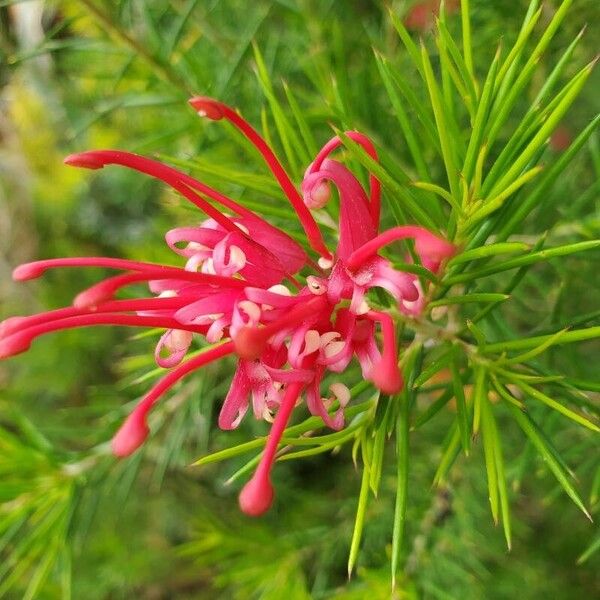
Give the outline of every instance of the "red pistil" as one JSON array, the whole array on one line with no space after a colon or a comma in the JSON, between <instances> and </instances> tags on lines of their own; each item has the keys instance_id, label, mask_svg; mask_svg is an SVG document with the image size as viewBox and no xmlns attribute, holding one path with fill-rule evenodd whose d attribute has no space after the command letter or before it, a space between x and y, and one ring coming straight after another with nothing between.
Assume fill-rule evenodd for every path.
<instances>
[{"instance_id":1,"label":"red pistil","mask_svg":"<svg viewBox=\"0 0 600 600\"><path fill-rule=\"evenodd\" d=\"M71 155L65 159L65 163L72 166L100 169L107 164L120 164L151 175L156 177L160 173L160 179L170 185L169 181L176 179L241 216L253 217L267 224L269 223L252 211L211 187L201 182L187 174L167 165L142 156L121 151L97 150ZM118 162L110 156L110 152L118 152ZM125 165L126 156L131 160ZM142 164L145 168L141 169ZM91 164L96 166L89 166Z\"/></svg>"},{"instance_id":2,"label":"red pistil","mask_svg":"<svg viewBox=\"0 0 600 600\"><path fill-rule=\"evenodd\" d=\"M238 279L194 272L181 269L165 268L134 273L126 273L105 279L77 295L72 304L78 308L87 308L95 306L111 298L118 289L133 283L171 279L212 286L241 288L246 286L247 282Z\"/></svg>"},{"instance_id":3,"label":"red pistil","mask_svg":"<svg viewBox=\"0 0 600 600\"><path fill-rule=\"evenodd\" d=\"M379 181L373 174L369 174L370 194L369 198L370 202L370 210L373 221L377 230L379 225L380 213L381 186ZM317 155L310 168L310 172L313 173L320 170L323 162L332 152L342 145L341 140L337 135L324 145ZM368 137L356 131L346 131L345 135L363 147L363 148L375 161L379 161L378 155L374 145Z\"/></svg>"},{"instance_id":4,"label":"red pistil","mask_svg":"<svg viewBox=\"0 0 600 600\"><path fill-rule=\"evenodd\" d=\"M167 298L150 298L110 301L94 307L94 314L115 312L176 310L197 299L191 296L176 296ZM43 323L80 315L89 314L90 311L73 306L22 317L12 317L0 323L0 339L21 330Z\"/></svg>"},{"instance_id":5,"label":"red pistil","mask_svg":"<svg viewBox=\"0 0 600 600\"><path fill-rule=\"evenodd\" d=\"M232 353L233 349L233 341L218 346L214 346L182 364L167 374L150 390L125 421L112 440L113 453L120 458L130 455L142 445L149 432L147 424L147 415L158 399L176 383L191 372L207 364Z\"/></svg>"},{"instance_id":6,"label":"red pistil","mask_svg":"<svg viewBox=\"0 0 600 600\"><path fill-rule=\"evenodd\" d=\"M303 387L304 383L291 383L287 387L273 424L263 453L259 464L254 474L242 490L239 497L240 509L249 516L259 516L263 514L270 508L274 495L273 487L270 480L270 475L278 445L289 420L290 416Z\"/></svg>"},{"instance_id":7,"label":"red pistil","mask_svg":"<svg viewBox=\"0 0 600 600\"><path fill-rule=\"evenodd\" d=\"M365 244L353 252L348 259L346 265L350 270L354 270L359 267L367 260L377 253L380 248L393 242L405 239L415 239L417 244L417 251L419 251L419 245L423 245L423 254L427 254L427 246L434 243L437 246L436 251L441 250L445 256L451 256L454 251L454 246L448 242L439 238L423 228L416 226L397 226L382 233Z\"/></svg>"},{"instance_id":8,"label":"red pistil","mask_svg":"<svg viewBox=\"0 0 600 600\"><path fill-rule=\"evenodd\" d=\"M118 164L152 176L164 182L180 193L228 231L238 233L244 237L250 243L262 247L236 225L234 221L222 213L194 191L194 189L241 216L253 218L267 226L272 227L269 223L248 209L240 205L230 198L220 193L192 177L164 164L142 156L122 151L104 150L99 150L70 155L64 160L65 164L87 168L100 168L109 164Z\"/></svg>"},{"instance_id":9,"label":"red pistil","mask_svg":"<svg viewBox=\"0 0 600 600\"><path fill-rule=\"evenodd\" d=\"M45 334L60 330L96 325L116 325L140 327L174 329L181 329L198 333L206 332L206 327L183 324L173 318L165 317L143 316L113 313L101 314L91 313L93 314L81 314L40 323L23 329L4 337L0 341L0 359L15 355L27 350L34 339Z\"/></svg>"},{"instance_id":10,"label":"red pistil","mask_svg":"<svg viewBox=\"0 0 600 600\"><path fill-rule=\"evenodd\" d=\"M78 167L98 169L110 164L121 165L149 175L165 182L180 193L227 230L236 232L240 231L232 220L225 216L208 202L189 188L193 187L199 189L208 196L219 201L226 197L217 194L220 198L214 198L216 192L207 186L204 186L195 180L163 164L139 155L122 151L104 150L96 150L71 155L64 159L65 164Z\"/></svg>"},{"instance_id":11,"label":"red pistil","mask_svg":"<svg viewBox=\"0 0 600 600\"><path fill-rule=\"evenodd\" d=\"M213 99L205 97L195 97L189 100L190 105L202 116L214 120L226 119L240 130L262 155L271 171L278 181L281 187L298 215L311 247L323 257L330 258L331 255L324 243L321 233L309 210L304 204L301 196L278 159L267 143L255 129L233 109L226 105Z\"/></svg>"},{"instance_id":12,"label":"red pistil","mask_svg":"<svg viewBox=\"0 0 600 600\"><path fill-rule=\"evenodd\" d=\"M394 322L390 315L386 313L375 311L370 311L365 315L371 320L380 322L382 330L383 340L383 349L380 361L372 366L371 378L374 384L383 392L390 395L397 393L402 389L403 383L402 375L398 366L398 353L396 344Z\"/></svg>"},{"instance_id":13,"label":"red pistil","mask_svg":"<svg viewBox=\"0 0 600 600\"><path fill-rule=\"evenodd\" d=\"M327 304L327 300L325 296L315 296L306 302L293 308L283 317L263 327L244 326L237 333L234 340L236 353L241 358L249 360L253 360L261 356L270 337L271 337L280 331L299 323L311 315L318 314Z\"/></svg>"},{"instance_id":14,"label":"red pistil","mask_svg":"<svg viewBox=\"0 0 600 600\"><path fill-rule=\"evenodd\" d=\"M50 269L66 267L95 267L135 271L162 270L164 269L182 271L177 267L171 267L159 264L115 258L101 257L76 257L74 258L62 258L42 260L21 264L14 269L12 276L15 281L24 281L38 278L44 274L46 270Z\"/></svg>"}]
</instances>

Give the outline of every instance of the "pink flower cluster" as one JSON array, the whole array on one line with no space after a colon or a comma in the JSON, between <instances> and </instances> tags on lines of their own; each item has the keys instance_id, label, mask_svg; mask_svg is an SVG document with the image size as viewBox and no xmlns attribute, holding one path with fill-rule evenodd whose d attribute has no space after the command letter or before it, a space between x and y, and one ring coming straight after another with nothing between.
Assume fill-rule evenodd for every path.
<instances>
[{"instance_id":1,"label":"pink flower cluster","mask_svg":"<svg viewBox=\"0 0 600 600\"><path fill-rule=\"evenodd\" d=\"M176 228L166 233L166 242L185 264L180 267L110 258L89 257L41 260L16 267L13 279L23 281L39 277L48 269L63 267L101 267L123 271L81 292L71 306L27 317L13 317L3 322L0 331L0 359L24 352L36 337L55 331L93 325L117 325L165 329L155 349L156 362L169 372L144 396L111 441L115 456L128 456L143 444L149 433L147 414L166 391L188 374L227 355L237 354L237 367L219 416L220 428L235 429L250 407L255 417L273 422L259 466L240 494L240 506L245 513L256 516L266 512L274 499L270 475L277 447L294 407L303 395L309 411L335 430L344 426L344 408L351 398L348 388L340 382L331 384L325 394L321 386L326 372L341 373L355 356L365 377L387 395L402 390L394 323L390 314L370 308L367 292L380 287L393 297L401 313L416 316L424 309L425 292L414 274L399 271L377 253L384 246L401 239L411 239L421 264L435 273L454 252L454 246L419 226L399 226L378 234L380 210L380 184L372 175L368 193L348 168L330 156L342 144L337 137L326 144L306 171L300 193L269 146L251 125L233 109L211 98L195 97L189 102L199 115L214 120L226 119L239 129L260 152L298 216L311 248L320 256L315 264L296 241L249 209L186 174L151 159L121 151L97 150L70 155L65 164L97 170L111 164L135 169L165 182L204 212L208 219L194 226ZM330 253L311 211L322 209L330 199L332 185L339 194L339 231L336 250ZM151 296L125 300L115 298L123 287L147 282ZM370 140L359 132L346 133L377 161L377 153ZM210 346L185 361L195 335L204 338Z\"/></svg>"}]
</instances>

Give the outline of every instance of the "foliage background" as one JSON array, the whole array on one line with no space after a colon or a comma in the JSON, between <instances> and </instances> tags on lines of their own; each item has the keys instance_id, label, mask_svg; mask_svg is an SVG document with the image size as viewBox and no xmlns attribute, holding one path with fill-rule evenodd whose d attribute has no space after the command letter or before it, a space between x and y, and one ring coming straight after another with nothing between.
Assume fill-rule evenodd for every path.
<instances>
[{"instance_id":1,"label":"foliage background","mask_svg":"<svg viewBox=\"0 0 600 600\"><path fill-rule=\"evenodd\" d=\"M62 167L64 154L94 147L114 147L194 161L195 173L230 195L259 203L278 194L259 160L226 128L204 125L185 103L191 92L211 95L240 108L250 121L276 130L265 89L285 100L285 80L319 145L331 136L330 124L364 130L409 172L411 159L390 108L372 50L373 46L414 77L383 2L295 0L260 2L172 0L82 1L1 3L0 86L0 296L3 317L68 304L77 291L96 280L94 273L65 270L19 287L10 282L10 270L21 261L64 255L104 255L171 261L161 236L167 229L197 217L161 184L125 171L108 170L97 175ZM213 408L225 391L231 365L220 366L180 387L156 418L152 443L138 456L118 464L106 455L105 443L144 386L144 376L151 364L150 341L119 330L71 331L36 342L28 354L1 364L0 508L0 597L78 598L389 598L389 556L395 477L393 460L385 467L378 499L370 503L357 573L347 584L346 565L361 477L352 464L350 448L277 467L278 506L264 519L250 522L237 513L236 484L225 482L244 463L239 459L195 470L187 466L207 450L228 447L265 432L263 425L248 421L235 433L215 430ZM482 448L458 462L443 487L430 487L450 418L441 415L412 439L406 546L398 597L449 598L592 598L599 585L600 552L576 562L600 534L566 497L510 420L499 420L511 489L514 537L512 550L507 553L502 531L490 521ZM555 321L598 310L597 251L541 267L524 285L525 290L506 310L519 331L534 335ZM546 211L525 223L520 233L527 240L550 228L554 236L598 237L599 137L595 132L550 192ZM475 69L484 74L501 37L507 46L514 41L527 7L526 1L471 1ZM585 23L591 25L575 51L571 75L598 52L600 10L594 0L578 0L555 36L521 105L526 107L557 59ZM544 411L539 415L549 436L577 473L580 492L593 513L599 504L598 442ZM598 343L590 342L556 349L545 359L581 380L597 380ZM596 71L562 125L572 135L587 125L598 109L598 75ZM299 155L291 168L298 179L307 163ZM410 2L392 2L396 15L406 15ZM557 2L546 2L541 20L547 22ZM448 28L458 32L460 16L448 15ZM259 74L253 42L265 64ZM290 223L285 209L280 209L280 223ZM28 28L25 10L34 16Z\"/></svg>"}]
</instances>

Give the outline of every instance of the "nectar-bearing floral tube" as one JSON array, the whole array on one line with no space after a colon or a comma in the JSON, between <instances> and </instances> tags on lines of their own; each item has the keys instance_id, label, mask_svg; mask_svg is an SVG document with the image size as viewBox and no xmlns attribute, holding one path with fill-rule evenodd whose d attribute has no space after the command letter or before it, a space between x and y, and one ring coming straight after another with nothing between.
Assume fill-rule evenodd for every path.
<instances>
[{"instance_id":1,"label":"nectar-bearing floral tube","mask_svg":"<svg viewBox=\"0 0 600 600\"><path fill-rule=\"evenodd\" d=\"M343 143L338 136L327 142L307 169L298 190L262 136L233 109L213 99L195 97L189 102L201 115L214 120L227 119L243 133L260 152L296 212L311 247L320 255L317 266L296 241L259 215L189 175L151 159L123 151L95 150L72 155L65 160L68 165L96 170L114 163L158 178L193 203L207 218L202 222L169 230L164 239L182 265L174 266L104 257L53 258L24 264L13 270L14 281L29 281L54 268L100 268L120 271L79 292L72 305L26 317L12 317L0 324L0 358L24 352L34 339L50 332L97 325L158 328L163 330L154 348L155 361L166 373L146 394L113 437L112 450L119 458L135 452L149 437L148 414L162 396L185 377L208 364L234 354L238 363L219 415L218 425L225 430L236 428L250 408L255 417L273 423L259 465L239 496L241 511L259 517L271 506L274 496L271 474L280 441L295 406L304 398L306 409L336 431L344 426L344 409L351 400L348 388L338 378L356 358L364 377L383 393L394 395L403 388L393 316L384 310L373 310L369 304L369 291L378 287L392 296L401 314L419 317L426 304L426 293L416 275L397 270L378 251L394 242L410 239L422 265L436 274L455 250L453 245L419 226L404 225L379 233L381 187L377 178L370 174L368 192L348 167L333 156ZM311 211L320 209L332 198L330 186L336 186L339 199L338 239L334 251L328 250ZM352 131L345 134L378 161L376 149L365 134ZM122 289L147 285L149 292L135 298L119 299ZM186 359L191 347L199 341L204 345L200 354ZM321 391L327 376L333 378L326 394Z\"/></svg>"}]
</instances>

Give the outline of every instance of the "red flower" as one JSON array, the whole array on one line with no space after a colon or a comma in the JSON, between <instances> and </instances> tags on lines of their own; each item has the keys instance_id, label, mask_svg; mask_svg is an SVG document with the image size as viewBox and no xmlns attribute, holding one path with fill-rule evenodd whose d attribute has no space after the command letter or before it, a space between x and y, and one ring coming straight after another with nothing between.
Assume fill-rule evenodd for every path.
<instances>
[{"instance_id":1,"label":"red flower","mask_svg":"<svg viewBox=\"0 0 600 600\"><path fill-rule=\"evenodd\" d=\"M235 429L251 405L254 416L274 422L260 464L240 495L240 506L245 513L258 516L268 509L274 496L269 476L279 441L298 398L304 393L308 410L335 430L344 426L343 410L351 396L343 383L331 384L329 397L321 396L321 382L326 372L342 372L355 356L365 377L386 394L396 394L402 387L393 320L389 314L371 309L366 298L368 290L379 286L393 296L401 312L418 316L424 305L424 294L415 275L398 271L377 252L384 246L401 239L411 239L422 265L434 272L454 253L454 246L417 225L396 227L379 234L380 185L372 175L368 194L346 166L329 156L342 144L336 136L325 145L305 173L301 195L266 142L235 110L210 98L193 98L190 102L202 117L229 120L257 147L297 213L311 247L320 255L317 267L294 240L255 213L199 181L164 164L126 152L102 150L68 156L67 165L96 169L113 164L135 169L166 182L202 210L209 218L198 225L173 229L166 234L166 242L173 251L186 260L183 268L119 259L89 257L45 260L23 265L14 270L15 281L37 278L50 268L91 266L123 270L77 295L72 306L27 317L14 317L3 322L0 332L0 358L24 352L36 337L57 330L94 325L120 325L166 329L155 349L156 363L171 370L146 394L115 435L112 445L115 456L127 456L136 450L148 436L147 416L154 404L179 380L210 362L235 353L238 357L237 368L219 417L220 428ZM339 235L336 251L330 252L310 211L320 209L329 201L331 184L337 188L340 200ZM122 287L147 281L152 296L120 301L114 296ZM192 358L184 360L195 334L204 337L212 346ZM377 161L377 154L368 137L356 132L346 133ZM377 344L376 326L381 327L382 345ZM220 211L208 199L222 207Z\"/></svg>"}]
</instances>

